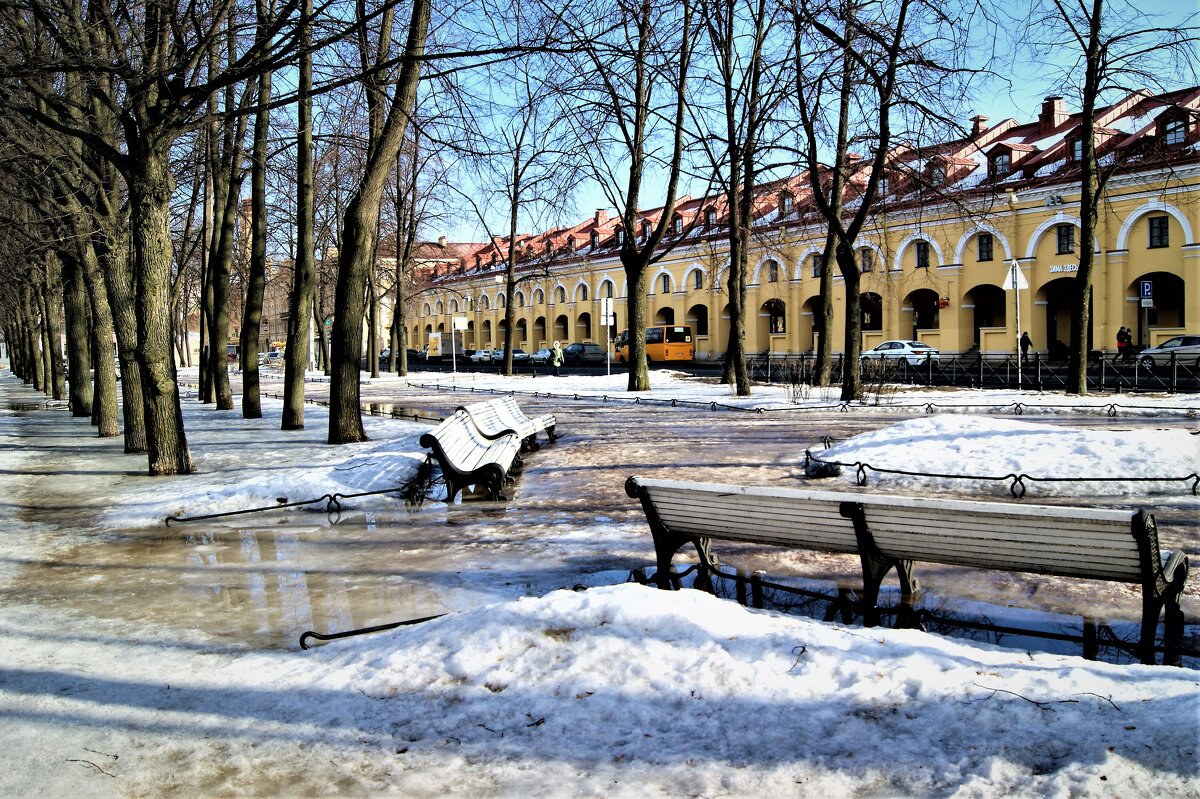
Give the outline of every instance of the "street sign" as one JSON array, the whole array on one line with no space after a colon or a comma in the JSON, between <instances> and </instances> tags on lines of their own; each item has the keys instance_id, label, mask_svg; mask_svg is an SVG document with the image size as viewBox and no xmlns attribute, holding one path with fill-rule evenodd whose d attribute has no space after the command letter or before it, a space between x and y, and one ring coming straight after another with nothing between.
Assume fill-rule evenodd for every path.
<instances>
[{"instance_id":1,"label":"street sign","mask_svg":"<svg viewBox=\"0 0 1200 799\"><path fill-rule=\"evenodd\" d=\"M607 326L612 326L615 322L614 316L611 313L602 315L601 320L601 324Z\"/></svg>"},{"instance_id":2,"label":"street sign","mask_svg":"<svg viewBox=\"0 0 1200 799\"><path fill-rule=\"evenodd\" d=\"M1029 290L1029 285L1028 280L1017 262L1015 260L1010 263L1008 276L1004 283L1005 290Z\"/></svg>"},{"instance_id":3,"label":"street sign","mask_svg":"<svg viewBox=\"0 0 1200 799\"><path fill-rule=\"evenodd\" d=\"M1151 280L1140 280L1140 297L1143 301L1153 298L1153 286Z\"/></svg>"},{"instance_id":4,"label":"street sign","mask_svg":"<svg viewBox=\"0 0 1200 799\"><path fill-rule=\"evenodd\" d=\"M452 330L461 331L467 330L468 326L468 318L465 316L452 317Z\"/></svg>"},{"instance_id":5,"label":"street sign","mask_svg":"<svg viewBox=\"0 0 1200 799\"><path fill-rule=\"evenodd\" d=\"M1143 297L1140 301L1140 307L1145 308L1154 308L1154 302L1152 298L1147 297Z\"/></svg>"}]
</instances>

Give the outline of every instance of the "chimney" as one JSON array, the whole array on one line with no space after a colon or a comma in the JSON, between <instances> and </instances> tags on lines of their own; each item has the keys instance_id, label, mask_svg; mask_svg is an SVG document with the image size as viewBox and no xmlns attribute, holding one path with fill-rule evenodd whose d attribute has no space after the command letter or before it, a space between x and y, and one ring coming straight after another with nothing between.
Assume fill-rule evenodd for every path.
<instances>
[{"instance_id":1,"label":"chimney","mask_svg":"<svg viewBox=\"0 0 1200 799\"><path fill-rule=\"evenodd\" d=\"M987 130L987 126L986 123L989 117L982 115L978 115L971 118L973 125L971 134L973 138L978 136Z\"/></svg>"},{"instance_id":2,"label":"chimney","mask_svg":"<svg viewBox=\"0 0 1200 799\"><path fill-rule=\"evenodd\" d=\"M439 248L445 248L447 244L447 237L444 235L440 235L437 241Z\"/></svg>"},{"instance_id":3,"label":"chimney","mask_svg":"<svg viewBox=\"0 0 1200 799\"><path fill-rule=\"evenodd\" d=\"M597 209L594 218L594 223L597 228L605 224L608 220L608 214L606 209Z\"/></svg>"},{"instance_id":4,"label":"chimney","mask_svg":"<svg viewBox=\"0 0 1200 799\"><path fill-rule=\"evenodd\" d=\"M1040 134L1046 134L1055 129L1067 119L1067 114L1062 96L1050 96L1043 101L1041 113L1039 117L1039 130Z\"/></svg>"}]
</instances>

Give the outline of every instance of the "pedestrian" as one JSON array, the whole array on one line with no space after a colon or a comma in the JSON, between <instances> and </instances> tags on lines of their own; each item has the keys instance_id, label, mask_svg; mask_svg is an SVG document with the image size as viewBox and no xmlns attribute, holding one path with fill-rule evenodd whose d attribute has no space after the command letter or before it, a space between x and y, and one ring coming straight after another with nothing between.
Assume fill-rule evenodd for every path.
<instances>
[{"instance_id":1,"label":"pedestrian","mask_svg":"<svg viewBox=\"0 0 1200 799\"><path fill-rule=\"evenodd\" d=\"M1118 356L1118 360L1122 362L1127 362L1128 354L1129 335L1126 327L1121 326L1116 335L1117 348Z\"/></svg>"},{"instance_id":2,"label":"pedestrian","mask_svg":"<svg viewBox=\"0 0 1200 799\"><path fill-rule=\"evenodd\" d=\"M1024 331L1020 339L1020 346L1022 362L1027 364L1029 357L1029 351L1032 346L1032 341L1027 331Z\"/></svg>"},{"instance_id":3,"label":"pedestrian","mask_svg":"<svg viewBox=\"0 0 1200 799\"><path fill-rule=\"evenodd\" d=\"M554 370L554 377L560 377L560 368L564 362L564 354L559 341L557 340L553 342L550 360Z\"/></svg>"}]
</instances>

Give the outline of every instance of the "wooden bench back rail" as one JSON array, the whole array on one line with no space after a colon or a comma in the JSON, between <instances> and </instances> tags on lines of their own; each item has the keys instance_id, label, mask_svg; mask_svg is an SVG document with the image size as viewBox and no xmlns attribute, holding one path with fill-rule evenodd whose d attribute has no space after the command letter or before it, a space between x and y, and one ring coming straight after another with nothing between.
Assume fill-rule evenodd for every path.
<instances>
[{"instance_id":1,"label":"wooden bench back rail","mask_svg":"<svg viewBox=\"0 0 1200 799\"><path fill-rule=\"evenodd\" d=\"M862 610L865 625L878 624L877 603L881 582L894 568L901 588L901 619L913 617L911 602L919 583L913 577L913 563L924 562L1141 584L1144 593L1139 656L1143 662L1154 663L1154 637L1159 617L1165 613L1167 657L1182 638L1183 619L1178 604L1189 569L1183 553L1161 553L1152 514L1141 512L920 498L660 480L631 477L626 482L626 494L641 501L653 534L660 587L668 587L671 558L684 544L693 543L700 555L702 574L716 563L709 548L711 539L767 544L818 551L859 554L863 572Z\"/></svg>"},{"instance_id":2,"label":"wooden bench back rail","mask_svg":"<svg viewBox=\"0 0 1200 799\"><path fill-rule=\"evenodd\" d=\"M512 396L503 396L464 406L460 406L457 410L464 412L470 417L483 436L490 439L510 435L517 435L521 441L526 443L527 448L536 448L536 434L545 429L549 440L553 441L557 437L555 432L556 420L552 413L532 418L526 416Z\"/></svg>"},{"instance_id":3,"label":"wooden bench back rail","mask_svg":"<svg viewBox=\"0 0 1200 799\"><path fill-rule=\"evenodd\" d=\"M520 464L521 439L512 434L490 439L484 436L466 413L459 411L441 422L436 428L420 436L419 445L429 448L439 463L447 486L447 501L452 501L460 490L471 485L483 485L493 500L501 498L501 492L511 470Z\"/></svg>"}]
</instances>

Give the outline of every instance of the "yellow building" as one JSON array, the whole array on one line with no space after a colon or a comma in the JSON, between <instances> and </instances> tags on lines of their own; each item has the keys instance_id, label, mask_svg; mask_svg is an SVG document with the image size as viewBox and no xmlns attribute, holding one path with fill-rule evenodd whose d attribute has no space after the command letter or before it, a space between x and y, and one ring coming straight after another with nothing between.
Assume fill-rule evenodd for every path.
<instances>
[{"instance_id":1,"label":"yellow building","mask_svg":"<svg viewBox=\"0 0 1200 799\"><path fill-rule=\"evenodd\" d=\"M857 243L862 279L863 348L894 338L917 338L951 356L975 350L987 355L1014 354L1021 331L1029 331L1035 351L1053 353L1068 343L1072 303L1078 285L1080 116L1066 113L1061 98L1047 98L1037 121L1023 124L1010 119L988 127L986 117L976 117L970 137L930 148L897 150L889 164L884 191ZM1200 87L1158 96L1136 93L1096 113L1096 151L1102 166L1113 170L1102 196L1092 288L1091 349L1114 351L1119 327L1131 328L1136 345L1149 346L1200 326ZM514 345L531 350L559 341L604 341L599 322L603 299L614 297L617 332L625 324L627 288L619 258L620 221L600 211L573 228L517 237L518 283ZM747 326L746 351L797 354L815 351L820 254L826 232L807 202L807 181L802 176L756 187L755 244L748 281L748 307L757 311ZM729 331L723 200L685 198L671 223L676 246L655 268L648 286L647 318L663 324L689 324L696 335L696 359L721 358ZM466 317L465 347L490 349L503 344L504 267L510 243L497 239L439 273L418 302L410 331L415 343L451 328L451 317ZM834 352L842 350L844 281L834 277ZM634 235L643 236L658 212L647 211ZM1019 290L1011 288L1014 261L1019 269Z\"/></svg>"}]
</instances>

